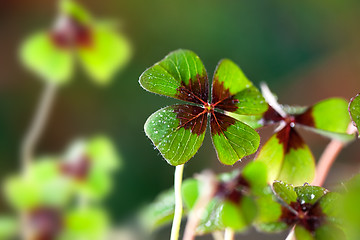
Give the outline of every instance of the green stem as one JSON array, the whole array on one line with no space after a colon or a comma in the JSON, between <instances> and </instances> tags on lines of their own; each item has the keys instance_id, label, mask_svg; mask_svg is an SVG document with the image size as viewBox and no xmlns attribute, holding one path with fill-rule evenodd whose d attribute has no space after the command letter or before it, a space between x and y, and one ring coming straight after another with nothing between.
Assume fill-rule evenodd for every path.
<instances>
[{"instance_id":1,"label":"green stem","mask_svg":"<svg viewBox=\"0 0 360 240\"><path fill-rule=\"evenodd\" d=\"M182 216L183 207L182 204L182 195L181 190L183 174L184 165L182 164L183 165L176 166L175 170L174 179L175 200L175 209L172 227L170 240L178 240Z\"/></svg>"},{"instance_id":2,"label":"green stem","mask_svg":"<svg viewBox=\"0 0 360 240\"><path fill-rule=\"evenodd\" d=\"M234 240L234 235L235 235L233 230L231 228L227 228L225 229L224 240Z\"/></svg>"},{"instance_id":3,"label":"green stem","mask_svg":"<svg viewBox=\"0 0 360 240\"><path fill-rule=\"evenodd\" d=\"M49 83L47 83L41 97L39 102L34 116L28 131L24 138L21 148L21 163L22 173L24 177L28 177L28 170L33 160L34 156L34 150L46 124L51 107L55 97L56 91L56 85ZM21 235L23 240L32 240L31 231L28 225L28 215L26 211L22 211L19 213L21 221Z\"/></svg>"}]
</instances>

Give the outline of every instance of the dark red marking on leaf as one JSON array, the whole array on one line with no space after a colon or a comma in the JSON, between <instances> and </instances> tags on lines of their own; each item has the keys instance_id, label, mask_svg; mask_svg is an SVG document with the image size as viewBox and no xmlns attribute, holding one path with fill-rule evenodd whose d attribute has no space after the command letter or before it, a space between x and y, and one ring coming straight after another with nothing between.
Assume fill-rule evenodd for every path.
<instances>
[{"instance_id":1,"label":"dark red marking on leaf","mask_svg":"<svg viewBox=\"0 0 360 240\"><path fill-rule=\"evenodd\" d=\"M181 82L181 86L177 89L177 97L182 100L195 103L204 105L204 104L208 102L208 94L209 90L208 83L208 79L206 73L202 75L197 74L195 78L196 79L189 79L189 84L187 85L183 82Z\"/></svg>"},{"instance_id":2,"label":"dark red marking on leaf","mask_svg":"<svg viewBox=\"0 0 360 240\"><path fill-rule=\"evenodd\" d=\"M284 149L284 153L286 154L291 150L289 149L293 149L295 150L299 148L303 148L305 147L305 143L304 141L294 128L289 125L291 124L287 124L285 127L275 134L278 139L280 144L282 144Z\"/></svg>"},{"instance_id":3,"label":"dark red marking on leaf","mask_svg":"<svg viewBox=\"0 0 360 240\"><path fill-rule=\"evenodd\" d=\"M208 114L206 110L200 107L191 105L174 105L174 112L178 114L177 115L176 117L180 120L180 124L179 128L183 128L187 130L190 129L192 134L195 134L200 135L205 132L207 124L207 116Z\"/></svg>"},{"instance_id":4,"label":"dark red marking on leaf","mask_svg":"<svg viewBox=\"0 0 360 240\"><path fill-rule=\"evenodd\" d=\"M50 207L42 207L31 210L29 214L29 222L30 228L34 233L34 240L53 240L57 239L59 234L63 228L63 218L61 213L58 209Z\"/></svg>"},{"instance_id":5,"label":"dark red marking on leaf","mask_svg":"<svg viewBox=\"0 0 360 240\"><path fill-rule=\"evenodd\" d=\"M312 127L315 127L315 123L313 115L313 108L309 108L303 113L299 115L295 116L295 122L301 124Z\"/></svg>"},{"instance_id":6,"label":"dark red marking on leaf","mask_svg":"<svg viewBox=\"0 0 360 240\"><path fill-rule=\"evenodd\" d=\"M233 112L234 112L239 108L235 105L240 101L234 98L235 96L230 94L230 93L229 89L225 89L224 84L224 82L219 82L218 78L215 78L213 82L212 89L212 106L226 111Z\"/></svg>"},{"instance_id":7,"label":"dark red marking on leaf","mask_svg":"<svg viewBox=\"0 0 360 240\"><path fill-rule=\"evenodd\" d=\"M83 156L83 157L74 162L65 162L60 165L60 169L61 173L65 175L73 178L79 181L83 181L87 178L91 165L90 160L85 156Z\"/></svg>"},{"instance_id":8,"label":"dark red marking on leaf","mask_svg":"<svg viewBox=\"0 0 360 240\"><path fill-rule=\"evenodd\" d=\"M231 117L224 115L224 114L213 111L212 110L210 120L211 132L213 136L217 134L221 135L222 133L224 136L224 131L226 131L228 127L232 126L233 125L237 122L237 120Z\"/></svg>"},{"instance_id":9,"label":"dark red marking on leaf","mask_svg":"<svg viewBox=\"0 0 360 240\"><path fill-rule=\"evenodd\" d=\"M92 46L93 40L92 32L89 26L85 26L73 19L67 18L62 23L59 27L51 31L50 36L53 42L57 47L65 49L69 49L75 47L83 47L88 48Z\"/></svg>"},{"instance_id":10,"label":"dark red marking on leaf","mask_svg":"<svg viewBox=\"0 0 360 240\"><path fill-rule=\"evenodd\" d=\"M221 182L218 186L216 193L217 196L223 198L236 204L240 204L239 203L244 195L249 193L250 185L246 179L240 174L238 176L234 178L227 182Z\"/></svg>"},{"instance_id":11,"label":"dark red marking on leaf","mask_svg":"<svg viewBox=\"0 0 360 240\"><path fill-rule=\"evenodd\" d=\"M280 122L281 121L285 119L276 111L275 111L269 104L268 109L263 115L264 125L267 125Z\"/></svg>"},{"instance_id":12,"label":"dark red marking on leaf","mask_svg":"<svg viewBox=\"0 0 360 240\"><path fill-rule=\"evenodd\" d=\"M282 205L282 214L280 220L284 222L289 226L293 226L294 224L298 224L302 226L309 231L313 232L319 227L326 221L326 217L317 201L315 204L303 203L299 199L297 202L293 202L288 206L294 210L294 212L289 210L290 209Z\"/></svg>"}]
</instances>

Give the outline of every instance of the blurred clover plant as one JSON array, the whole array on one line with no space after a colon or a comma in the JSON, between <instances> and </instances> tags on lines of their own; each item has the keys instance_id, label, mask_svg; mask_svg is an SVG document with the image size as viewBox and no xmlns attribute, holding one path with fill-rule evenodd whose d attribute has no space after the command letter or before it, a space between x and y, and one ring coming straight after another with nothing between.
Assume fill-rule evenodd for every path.
<instances>
[{"instance_id":1,"label":"blurred clover plant","mask_svg":"<svg viewBox=\"0 0 360 240\"><path fill-rule=\"evenodd\" d=\"M101 85L109 83L114 73L126 65L131 55L131 49L129 41L121 34L115 30L114 25L104 21L99 21L95 19L80 5L70 0L61 0L59 6L59 15L54 25L50 30L37 32L25 40L20 52L22 60L27 67L39 75L46 81L58 84L67 83L73 75L75 62L78 58L87 75L97 83Z\"/></svg>"},{"instance_id":2,"label":"blurred clover plant","mask_svg":"<svg viewBox=\"0 0 360 240\"><path fill-rule=\"evenodd\" d=\"M121 160L111 141L107 138L103 136L97 136L87 141L76 141L64 155L40 158L32 164L26 176L20 175L13 176L6 181L5 186L5 193L11 205L16 209L27 213L29 218L29 226L35 239L58 239L59 236L67 236L63 239L101 239L105 236L108 225L107 215L105 211L97 206L109 192L112 184L111 177L114 170L118 169Z\"/></svg>"}]
</instances>

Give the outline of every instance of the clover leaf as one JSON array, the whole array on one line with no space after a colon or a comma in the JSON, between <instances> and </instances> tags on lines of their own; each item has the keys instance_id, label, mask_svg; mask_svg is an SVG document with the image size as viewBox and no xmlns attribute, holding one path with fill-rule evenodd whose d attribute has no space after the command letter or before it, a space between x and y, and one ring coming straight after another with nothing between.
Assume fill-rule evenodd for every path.
<instances>
[{"instance_id":1,"label":"clover leaf","mask_svg":"<svg viewBox=\"0 0 360 240\"><path fill-rule=\"evenodd\" d=\"M38 32L26 39L21 48L20 55L22 61L28 68L38 74L46 81L58 84L63 84L69 81L72 76L74 71L75 55L78 55L80 62L84 69L90 76L93 81L101 85L107 84L118 69L122 68L128 61L131 54L131 49L128 40L121 34L116 32L114 27L93 19L91 15L80 5L70 0L60 1L59 16L52 29Z\"/></svg>"},{"instance_id":2,"label":"clover leaf","mask_svg":"<svg viewBox=\"0 0 360 240\"><path fill-rule=\"evenodd\" d=\"M168 163L175 166L183 164L193 157L202 144L204 138L208 120L209 119L212 138L220 162L227 165L232 165L243 157L255 152L259 145L260 138L256 131L242 122L230 117L228 113L243 115L259 115L267 110L267 106L261 94L245 76L239 67L228 59L221 60L214 74L211 96L211 101L209 101L209 86L207 73L199 57L190 50L178 50L172 52L159 62L145 71L140 77L140 83L143 88L151 92L185 101L191 104L180 104L163 108L151 115L145 123L145 132Z\"/></svg>"},{"instance_id":3,"label":"clover leaf","mask_svg":"<svg viewBox=\"0 0 360 240\"><path fill-rule=\"evenodd\" d=\"M207 234L216 231L224 230L226 228L231 228L237 232L241 232L247 229L256 217L258 213L257 203L255 199L258 196L267 188L266 178L266 168L263 163L257 162L252 162L245 167L241 173L237 170L231 172L218 175L218 185L216 193L206 207L202 215L196 231L198 235ZM165 225L170 223L174 213L175 202L174 201L174 190L172 189L164 192L157 197L155 201L142 210L141 215L141 220L144 227L149 231L153 231ZM202 191L203 186L203 182L196 179L191 178L185 180L182 187L182 195L185 205L185 215L192 211Z\"/></svg>"},{"instance_id":4,"label":"clover leaf","mask_svg":"<svg viewBox=\"0 0 360 240\"><path fill-rule=\"evenodd\" d=\"M275 134L264 144L257 155L256 160L264 162L268 167L268 181L281 180L297 185L306 182L312 182L315 172L315 162L311 151L296 129L299 127L309 130L327 137L334 138L344 142L354 140L354 135L345 134L350 120L347 111L347 104L345 100L338 98L330 98L317 103L311 107L293 107L283 106L276 103L277 106L273 107L269 106L268 112L264 113L262 121L265 126L270 125L277 125Z\"/></svg>"},{"instance_id":5,"label":"clover leaf","mask_svg":"<svg viewBox=\"0 0 360 240\"><path fill-rule=\"evenodd\" d=\"M344 233L341 229L341 219L338 211L336 211L338 203L339 195L336 193L327 191L324 187L312 186L305 184L302 186L294 187L283 182L277 181L273 183L273 190L279 205L281 206L281 213L277 215L277 220L272 222L262 223L258 229L271 232L287 229L295 226L295 235L297 240L306 240L310 239L314 240L333 239L344 239Z\"/></svg>"}]
</instances>

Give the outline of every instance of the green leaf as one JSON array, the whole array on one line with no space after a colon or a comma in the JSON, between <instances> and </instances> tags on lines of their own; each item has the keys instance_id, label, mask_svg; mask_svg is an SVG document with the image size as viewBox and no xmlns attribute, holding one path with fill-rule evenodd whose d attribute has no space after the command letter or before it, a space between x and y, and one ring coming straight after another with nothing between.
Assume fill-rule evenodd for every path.
<instances>
[{"instance_id":1,"label":"green leaf","mask_svg":"<svg viewBox=\"0 0 360 240\"><path fill-rule=\"evenodd\" d=\"M256 199L256 202L258 210L258 214L255 223L256 228L260 230L260 231L271 232L276 232L281 231L287 228L288 227L285 223L281 222L279 222L279 219L282 214L282 207L280 203L275 199L273 194L272 193L271 189L269 189L266 193Z\"/></svg>"},{"instance_id":2,"label":"green leaf","mask_svg":"<svg viewBox=\"0 0 360 240\"><path fill-rule=\"evenodd\" d=\"M73 210L67 213L65 217L65 230L60 239L69 240L77 240L81 239L94 240L105 239L107 235L109 226L109 222L107 214L103 210L99 209L91 209L81 209Z\"/></svg>"},{"instance_id":3,"label":"green leaf","mask_svg":"<svg viewBox=\"0 0 360 240\"><path fill-rule=\"evenodd\" d=\"M281 182L277 181L273 183L273 190L278 198L288 205L292 202L296 202L297 200L297 195L292 185L287 184L283 182Z\"/></svg>"},{"instance_id":4,"label":"green leaf","mask_svg":"<svg viewBox=\"0 0 360 240\"><path fill-rule=\"evenodd\" d=\"M148 69L140 76L140 83L143 88L148 91L159 94L183 100L192 102L196 101L198 104L198 97L207 103L208 97L208 83L207 74L204 66L199 57L191 51L182 49L169 53L165 58Z\"/></svg>"},{"instance_id":5,"label":"green leaf","mask_svg":"<svg viewBox=\"0 0 360 240\"><path fill-rule=\"evenodd\" d=\"M358 132L359 132L360 124L360 96L358 93L356 96L351 99L349 105L348 109L350 113L350 115L354 125L358 128Z\"/></svg>"},{"instance_id":6,"label":"green leaf","mask_svg":"<svg viewBox=\"0 0 360 240\"><path fill-rule=\"evenodd\" d=\"M318 240L341 240L346 239L344 232L336 226L332 224L325 224L316 229L315 234L315 239Z\"/></svg>"},{"instance_id":7,"label":"green leaf","mask_svg":"<svg viewBox=\"0 0 360 240\"><path fill-rule=\"evenodd\" d=\"M303 227L299 225L296 225L295 230L295 236L297 240L315 240L315 239L312 234L308 230Z\"/></svg>"},{"instance_id":8,"label":"green leaf","mask_svg":"<svg viewBox=\"0 0 360 240\"><path fill-rule=\"evenodd\" d=\"M310 108L304 113L296 117L296 122L311 127L317 128L321 130L339 133L346 133L350 120L348 114L348 103L344 99L338 98L331 98L319 102Z\"/></svg>"},{"instance_id":9,"label":"green leaf","mask_svg":"<svg viewBox=\"0 0 360 240\"><path fill-rule=\"evenodd\" d=\"M329 192L319 199L318 203L322 211L327 217L328 221L333 223L336 224L340 224L339 219L342 219L342 209L338 207L341 202L340 203L341 198L340 194L335 192Z\"/></svg>"},{"instance_id":10,"label":"green leaf","mask_svg":"<svg viewBox=\"0 0 360 240\"><path fill-rule=\"evenodd\" d=\"M315 165L314 158L309 148L297 132L289 126L286 126L270 138L261 149L255 159L264 163L267 165L268 175L268 181L270 182L274 180L281 180L295 185L299 185L305 182L310 182L313 180L315 172Z\"/></svg>"},{"instance_id":11,"label":"green leaf","mask_svg":"<svg viewBox=\"0 0 360 240\"><path fill-rule=\"evenodd\" d=\"M304 186L295 187L294 189L300 202L308 203L310 204L314 204L327 193L327 190L324 188L317 186L304 185Z\"/></svg>"},{"instance_id":12,"label":"green leaf","mask_svg":"<svg viewBox=\"0 0 360 240\"><path fill-rule=\"evenodd\" d=\"M211 122L211 127L212 137L213 143L217 153L218 158L220 162L226 165L232 165L238 161L245 156L252 154L256 151L260 143L260 137L256 131L247 125L241 122L231 118L219 113L215 113L212 117ZM233 124L225 128L223 124L228 124L231 123Z\"/></svg>"},{"instance_id":13,"label":"green leaf","mask_svg":"<svg viewBox=\"0 0 360 240\"><path fill-rule=\"evenodd\" d=\"M44 81L57 84L62 84L68 82L73 72L73 60L71 51L57 47L52 41L50 35L46 33L42 32L41 33L37 33L31 36L22 44L20 52L20 56L22 61L26 67L33 71L41 77L42 77Z\"/></svg>"},{"instance_id":14,"label":"green leaf","mask_svg":"<svg viewBox=\"0 0 360 240\"><path fill-rule=\"evenodd\" d=\"M61 12L66 15L70 17L83 24L89 24L91 21L91 17L88 11L87 11L79 4L71 0L61 0L59 6Z\"/></svg>"},{"instance_id":15,"label":"green leaf","mask_svg":"<svg viewBox=\"0 0 360 240\"><path fill-rule=\"evenodd\" d=\"M315 165L314 158L310 150L307 145L304 145L303 148L291 149L290 152L285 155L281 172L280 173L278 179L291 183L295 185L299 185L305 182L310 182L314 179L315 173Z\"/></svg>"},{"instance_id":16,"label":"green leaf","mask_svg":"<svg viewBox=\"0 0 360 240\"><path fill-rule=\"evenodd\" d=\"M15 239L15 235L19 232L19 222L14 218L16 217L8 216L0 216L0 239Z\"/></svg>"},{"instance_id":17,"label":"green leaf","mask_svg":"<svg viewBox=\"0 0 360 240\"><path fill-rule=\"evenodd\" d=\"M251 223L255 217L257 212L255 203L253 199L247 196L243 196L238 204L230 201L225 201L221 213L221 221L225 228L230 228L237 231L242 231L248 227Z\"/></svg>"},{"instance_id":18,"label":"green leaf","mask_svg":"<svg viewBox=\"0 0 360 240\"><path fill-rule=\"evenodd\" d=\"M265 164L261 162L255 161L248 163L244 168L242 172L242 176L247 180L250 185L250 186L252 193L254 193L258 195L262 195L264 193L265 189L267 186L267 168Z\"/></svg>"},{"instance_id":19,"label":"green leaf","mask_svg":"<svg viewBox=\"0 0 360 240\"><path fill-rule=\"evenodd\" d=\"M215 231L223 230L224 226L221 219L222 210L224 205L224 202L220 199L216 197L215 196L210 202L206 208L202 216L201 215L201 220L197 228L197 232L200 236L201 235L214 232Z\"/></svg>"},{"instance_id":20,"label":"green leaf","mask_svg":"<svg viewBox=\"0 0 360 240\"><path fill-rule=\"evenodd\" d=\"M328 131L323 130L311 127L310 127L303 125L302 127L306 129L307 130L311 131L318 134L329 138L338 140L344 143L347 143L355 139L355 136L352 134L340 133Z\"/></svg>"},{"instance_id":21,"label":"green leaf","mask_svg":"<svg viewBox=\"0 0 360 240\"><path fill-rule=\"evenodd\" d=\"M131 54L131 47L129 41L122 35L116 32L112 29L106 26L102 25L97 25L92 28L92 42L91 46L84 46L79 48L79 53L81 60L81 62L85 70L95 82L101 85L105 85L109 83L111 79L116 72L124 67L128 62L130 58Z\"/></svg>"},{"instance_id":22,"label":"green leaf","mask_svg":"<svg viewBox=\"0 0 360 240\"><path fill-rule=\"evenodd\" d=\"M198 180L194 179L188 179L184 181L182 185L182 196L184 201L184 205L189 209L191 209L194 207L199 196L199 190L201 186L201 184Z\"/></svg>"},{"instance_id":23,"label":"green leaf","mask_svg":"<svg viewBox=\"0 0 360 240\"><path fill-rule=\"evenodd\" d=\"M165 225L165 224L169 224L172 220L174 214L175 204L174 190L170 189L162 193L149 205L140 212L140 219L142 224L147 231L152 231Z\"/></svg>"},{"instance_id":24,"label":"green leaf","mask_svg":"<svg viewBox=\"0 0 360 240\"><path fill-rule=\"evenodd\" d=\"M188 122L187 119L183 121L190 124L180 124L183 118L191 118L192 114L197 114L203 110L198 107L187 105L174 105L159 110L150 116L147 120L144 127L146 134L157 148L168 163L174 166L183 164L193 157L202 144L205 134L206 125L207 119L206 121L207 116L204 113L203 118L198 118L193 121Z\"/></svg>"},{"instance_id":25,"label":"green leaf","mask_svg":"<svg viewBox=\"0 0 360 240\"><path fill-rule=\"evenodd\" d=\"M263 125L261 121L262 117L261 115L240 115L235 113L229 112L228 112L225 114L233 118L246 124L255 129L262 127Z\"/></svg>"},{"instance_id":26,"label":"green leaf","mask_svg":"<svg viewBox=\"0 0 360 240\"><path fill-rule=\"evenodd\" d=\"M113 186L111 177L113 177L107 172L102 169L100 169L92 166L85 181L81 182L77 182L78 191L85 196L90 199L99 200L107 196L111 191Z\"/></svg>"},{"instance_id":27,"label":"green leaf","mask_svg":"<svg viewBox=\"0 0 360 240\"><path fill-rule=\"evenodd\" d=\"M35 207L39 205L56 206L64 206L69 200L73 192L74 187L70 181L64 177L61 176L58 167L57 163L54 159L45 158L36 161L29 170L29 175L25 178L22 176L15 176L8 179L5 184L5 189L6 195L10 203L17 209L27 209Z\"/></svg>"},{"instance_id":28,"label":"green leaf","mask_svg":"<svg viewBox=\"0 0 360 240\"><path fill-rule=\"evenodd\" d=\"M106 171L111 171L117 169L121 166L121 159L114 145L110 139L105 136L98 135L100 136L96 136L89 140L87 144L86 149L87 154L94 165L95 168L100 168L105 170Z\"/></svg>"},{"instance_id":29,"label":"green leaf","mask_svg":"<svg viewBox=\"0 0 360 240\"><path fill-rule=\"evenodd\" d=\"M216 107L221 109L239 114L245 115L249 115L260 114L266 111L268 106L264 99L257 88L253 86L252 82L248 80L242 71L235 63L228 59L222 59L219 63L215 71L213 83L212 88L212 102ZM229 100L236 100L235 108L231 107L229 110Z\"/></svg>"}]
</instances>

